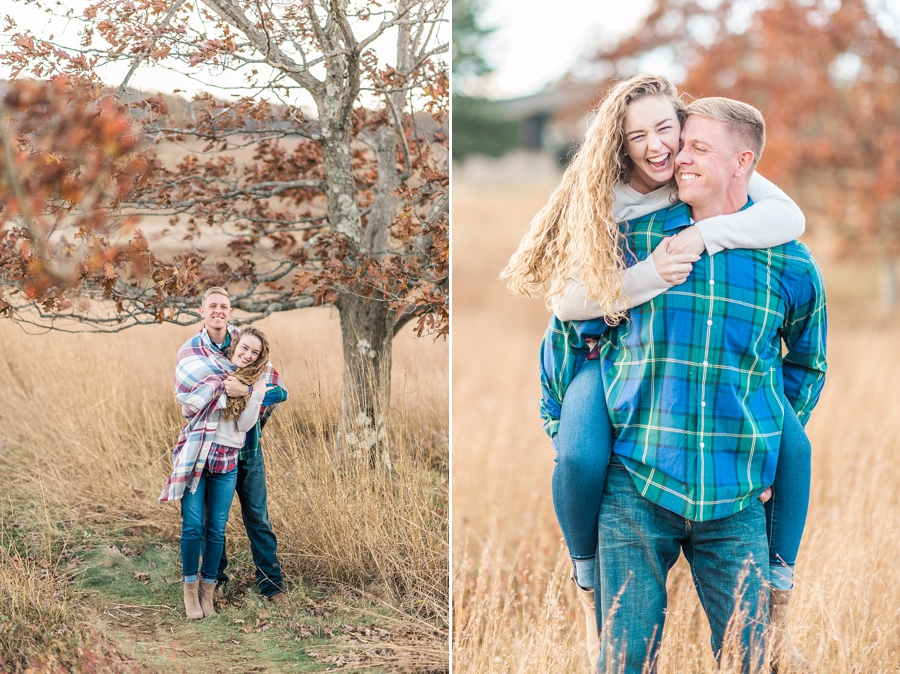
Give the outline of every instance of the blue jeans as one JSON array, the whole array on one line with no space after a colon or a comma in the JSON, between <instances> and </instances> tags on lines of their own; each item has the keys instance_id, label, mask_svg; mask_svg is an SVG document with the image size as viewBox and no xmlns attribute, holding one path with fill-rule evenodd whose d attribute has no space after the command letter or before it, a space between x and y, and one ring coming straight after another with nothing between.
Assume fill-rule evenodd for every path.
<instances>
[{"instance_id":1,"label":"blue jeans","mask_svg":"<svg viewBox=\"0 0 900 674\"><path fill-rule=\"evenodd\" d=\"M811 445L805 431L791 405L782 397L785 412L778 460L773 486L773 497L765 505L770 551L770 565L787 564L792 570L795 564L807 518L810 494L811 464Z\"/></svg>"},{"instance_id":2,"label":"blue jeans","mask_svg":"<svg viewBox=\"0 0 900 674\"><path fill-rule=\"evenodd\" d=\"M255 564L257 585L264 596L269 597L284 591L284 583L276 553L277 541L268 517L265 466L262 451L258 450L255 456L238 462L236 490L241 507L242 519L250 543L251 553ZM228 562L226 554L223 549L218 571L218 581L226 583L229 579L225 572Z\"/></svg>"},{"instance_id":3,"label":"blue jeans","mask_svg":"<svg viewBox=\"0 0 900 674\"><path fill-rule=\"evenodd\" d=\"M558 433L554 441L556 460L552 481L554 509L572 559L588 559L594 557L597 547L597 521L614 437L605 399L600 360L587 360L577 373L567 390L563 402ZM785 413L778 463L773 488L774 496L766 505L767 525L771 542L770 563L794 565L805 525L810 493L811 451L809 440L793 409L782 396Z\"/></svg>"},{"instance_id":4,"label":"blue jeans","mask_svg":"<svg viewBox=\"0 0 900 674\"><path fill-rule=\"evenodd\" d=\"M186 489L181 500L182 523L181 548L183 574L185 582L193 582L197 579L201 553L203 564L199 571L199 575L202 580L209 583L216 582L217 572L224 549L225 539L225 530L234 494L238 475L236 470L221 474L204 471L194 494Z\"/></svg>"},{"instance_id":5,"label":"blue jeans","mask_svg":"<svg viewBox=\"0 0 900 674\"><path fill-rule=\"evenodd\" d=\"M763 505L757 500L736 515L704 522L693 522L657 505L640 495L629 472L617 461L610 465L599 515L599 555L597 567L605 619L598 671L631 674L641 674L647 662L654 673L667 607L666 577L682 550L690 566L693 580L712 631L712 649L719 659L728 623L736 608L736 596L740 596L740 608L747 613L737 624L743 649L743 672L755 671L762 663L767 611L766 581L768 577L766 524Z\"/></svg>"}]
</instances>

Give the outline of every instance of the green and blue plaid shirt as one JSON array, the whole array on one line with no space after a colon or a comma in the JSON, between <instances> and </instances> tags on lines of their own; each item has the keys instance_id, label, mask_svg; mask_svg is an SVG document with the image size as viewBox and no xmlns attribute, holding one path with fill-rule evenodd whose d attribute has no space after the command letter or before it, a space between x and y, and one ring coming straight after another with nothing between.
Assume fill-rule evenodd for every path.
<instances>
[{"instance_id":1,"label":"green and blue plaid shirt","mask_svg":"<svg viewBox=\"0 0 900 674\"><path fill-rule=\"evenodd\" d=\"M246 434L244 445L239 449L238 461L243 461L254 456L258 453L260 444L261 430L268 418L267 408L275 404L286 401L288 397L288 392L278 386L267 388L261 407L260 417L254 426ZM224 354L231 344L233 327L229 326L225 339L221 345L212 342L214 347Z\"/></svg>"},{"instance_id":2,"label":"green and blue plaid shirt","mask_svg":"<svg viewBox=\"0 0 900 674\"><path fill-rule=\"evenodd\" d=\"M772 248L756 250L724 250L713 257L703 253L686 282L629 311L628 321L610 329L601 320L575 323L552 320L542 347L542 414L547 432L554 436L565 389L588 353L601 358L607 404L616 435L613 452L631 473L637 487L644 497L690 520L701 521L724 517L741 511L774 479L783 419L781 388L804 424L817 402L825 379L826 312L822 276L808 249L797 241ZM681 204L626 223L631 253L638 260L648 257L661 240L691 225L688 206ZM591 337L599 340L591 352ZM782 341L788 350L782 358Z\"/></svg>"}]
</instances>

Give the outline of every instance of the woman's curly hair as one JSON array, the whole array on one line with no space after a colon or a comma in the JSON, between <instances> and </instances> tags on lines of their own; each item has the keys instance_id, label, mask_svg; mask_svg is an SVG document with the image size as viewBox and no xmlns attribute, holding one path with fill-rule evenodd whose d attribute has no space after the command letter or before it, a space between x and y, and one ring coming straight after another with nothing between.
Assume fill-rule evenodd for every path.
<instances>
[{"instance_id":1,"label":"woman's curly hair","mask_svg":"<svg viewBox=\"0 0 900 674\"><path fill-rule=\"evenodd\" d=\"M260 331L252 327L246 327L233 339L225 355L230 361L242 337L249 335L258 338L262 344L259 356L255 362L245 367L237 369L234 376L240 381L248 386L252 386L260 377L269 359L269 345L266 336ZM229 397L227 404L222 413L224 419L236 419L246 407L250 394L238 397Z\"/></svg>"},{"instance_id":2,"label":"woman's curly hair","mask_svg":"<svg viewBox=\"0 0 900 674\"><path fill-rule=\"evenodd\" d=\"M671 100L681 123L685 120L684 106L674 85L666 77L643 74L615 84L592 114L583 142L567 168L560 184L551 195L549 201L533 219L529 230L501 274L511 292L526 296L548 283L547 303L550 307L554 299L562 296L568 278L580 280L605 312L608 322L615 323L625 315L622 288L622 276L626 267L624 256L624 237L615 218L614 207L615 188L618 182L627 182L634 167L626 152L624 121L629 103L645 96L661 95Z\"/></svg>"}]
</instances>

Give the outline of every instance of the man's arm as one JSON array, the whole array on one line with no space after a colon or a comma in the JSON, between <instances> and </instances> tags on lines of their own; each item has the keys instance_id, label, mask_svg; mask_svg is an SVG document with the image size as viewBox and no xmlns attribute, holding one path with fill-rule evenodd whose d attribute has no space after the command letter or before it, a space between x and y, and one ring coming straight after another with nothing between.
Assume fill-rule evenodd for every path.
<instances>
[{"instance_id":1,"label":"man's arm","mask_svg":"<svg viewBox=\"0 0 900 674\"><path fill-rule=\"evenodd\" d=\"M288 398L288 392L279 386L271 386L266 389L266 392L262 402L262 406L266 407L286 401Z\"/></svg>"},{"instance_id":2,"label":"man's arm","mask_svg":"<svg viewBox=\"0 0 900 674\"><path fill-rule=\"evenodd\" d=\"M804 427L819 399L824 382L827 367L826 358L827 319L824 286L820 270L811 257L805 273L797 282L786 313L782 336L787 348L783 361L784 392Z\"/></svg>"}]
</instances>

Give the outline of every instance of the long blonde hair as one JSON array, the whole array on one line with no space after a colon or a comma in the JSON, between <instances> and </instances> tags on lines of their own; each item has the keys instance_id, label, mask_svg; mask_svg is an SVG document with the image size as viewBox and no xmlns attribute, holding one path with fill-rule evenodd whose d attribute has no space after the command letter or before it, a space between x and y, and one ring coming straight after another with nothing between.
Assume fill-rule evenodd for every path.
<instances>
[{"instance_id":1,"label":"long blonde hair","mask_svg":"<svg viewBox=\"0 0 900 674\"><path fill-rule=\"evenodd\" d=\"M532 292L548 283L547 304L563 294L568 277L580 280L587 288L589 295L600 304L609 323L616 323L626 314L623 309L622 276L625 269L624 249L625 241L614 213L615 185L629 180L633 165L626 153L624 122L629 103L645 96L660 95L671 99L681 124L685 120L684 108L675 86L666 77L643 74L614 85L592 116L583 141L546 205L535 216L527 233L501 275L512 293L532 297Z\"/></svg>"}]
</instances>

